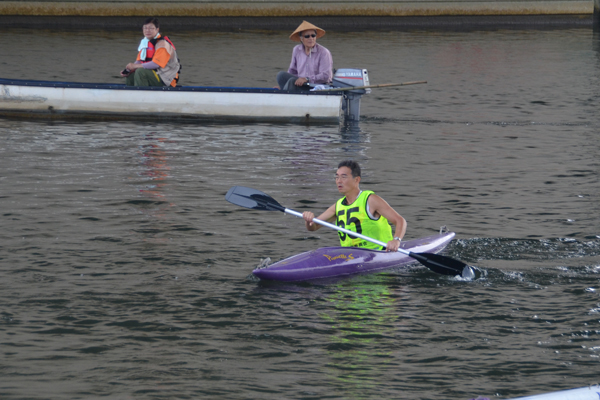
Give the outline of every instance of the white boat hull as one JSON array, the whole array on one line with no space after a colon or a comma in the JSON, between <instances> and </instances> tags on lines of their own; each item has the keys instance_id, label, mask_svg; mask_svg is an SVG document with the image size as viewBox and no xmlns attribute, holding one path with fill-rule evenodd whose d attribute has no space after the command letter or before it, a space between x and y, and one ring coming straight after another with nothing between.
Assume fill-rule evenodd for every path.
<instances>
[{"instance_id":1,"label":"white boat hull","mask_svg":"<svg viewBox=\"0 0 600 400\"><path fill-rule=\"evenodd\" d=\"M600 386L595 385L592 386L580 388L542 394L524 397L515 398L511 400L596 400L600 399Z\"/></svg>"},{"instance_id":2,"label":"white boat hull","mask_svg":"<svg viewBox=\"0 0 600 400\"><path fill-rule=\"evenodd\" d=\"M335 122L340 120L342 98L341 94L307 93L292 93L271 89L243 88L193 87L163 88L134 88L121 85L85 84L8 80L0 79L0 115L15 116L23 115L100 116L124 117L131 116L143 116L151 118L179 118L260 121L311 122Z\"/></svg>"}]
</instances>

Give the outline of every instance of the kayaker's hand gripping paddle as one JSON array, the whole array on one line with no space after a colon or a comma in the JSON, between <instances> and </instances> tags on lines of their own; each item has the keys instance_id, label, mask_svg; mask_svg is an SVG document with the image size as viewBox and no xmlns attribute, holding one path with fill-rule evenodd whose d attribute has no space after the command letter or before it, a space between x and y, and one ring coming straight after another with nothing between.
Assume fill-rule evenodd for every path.
<instances>
[{"instance_id":1,"label":"kayaker's hand gripping paddle","mask_svg":"<svg viewBox=\"0 0 600 400\"><path fill-rule=\"evenodd\" d=\"M251 209L265 211L279 211L302 218L302 213L285 207L280 204L271 197L263 192L251 188L240 186L234 186L226 193L226 200L236 205ZM434 272L441 274L454 276L459 275L463 278L468 279L473 279L475 275L473 269L469 266L461 261L437 254L431 253L415 253L399 248L398 251L407 255L415 259ZM363 239L372 242L386 248L387 243L374 239L340 227L336 225L314 218L313 222Z\"/></svg>"}]
</instances>

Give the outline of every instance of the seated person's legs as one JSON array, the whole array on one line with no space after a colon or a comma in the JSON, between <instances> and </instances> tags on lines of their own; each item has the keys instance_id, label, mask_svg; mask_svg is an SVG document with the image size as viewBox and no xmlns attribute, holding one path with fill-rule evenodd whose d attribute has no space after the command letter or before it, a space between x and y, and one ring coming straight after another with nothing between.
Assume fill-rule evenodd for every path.
<instances>
[{"instance_id":1,"label":"seated person's legs","mask_svg":"<svg viewBox=\"0 0 600 400\"><path fill-rule=\"evenodd\" d=\"M277 82L280 89L285 90L291 90L286 88L287 85L288 87L289 82L292 81L291 85L293 85L297 77L287 72L283 71L282 71L277 74Z\"/></svg>"},{"instance_id":2,"label":"seated person's legs","mask_svg":"<svg viewBox=\"0 0 600 400\"><path fill-rule=\"evenodd\" d=\"M142 68L139 68L134 71L128 76L126 81L126 85L131 86L165 86L165 85L157 74L155 70L146 69Z\"/></svg>"},{"instance_id":3,"label":"seated person's legs","mask_svg":"<svg viewBox=\"0 0 600 400\"><path fill-rule=\"evenodd\" d=\"M310 90L310 86L296 86L295 81L299 78L296 76L283 71L278 73L277 78L278 84L281 90L296 91L306 91Z\"/></svg>"}]
</instances>

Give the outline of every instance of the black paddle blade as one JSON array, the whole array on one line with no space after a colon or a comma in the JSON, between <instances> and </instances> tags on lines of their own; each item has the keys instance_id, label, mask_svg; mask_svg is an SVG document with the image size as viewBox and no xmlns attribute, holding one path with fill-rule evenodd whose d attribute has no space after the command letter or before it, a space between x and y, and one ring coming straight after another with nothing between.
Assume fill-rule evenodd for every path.
<instances>
[{"instance_id":1,"label":"black paddle blade","mask_svg":"<svg viewBox=\"0 0 600 400\"><path fill-rule=\"evenodd\" d=\"M251 188L240 186L233 186L227 193L225 197L226 200L236 205L247 208L264 211L278 211L285 212L285 207L281 206L277 201L263 192Z\"/></svg>"},{"instance_id":2,"label":"black paddle blade","mask_svg":"<svg viewBox=\"0 0 600 400\"><path fill-rule=\"evenodd\" d=\"M463 276L463 271L467 264L449 257L432 253L415 253L411 252L409 256L416 259L422 264L434 272L445 275L451 275L453 276L458 275Z\"/></svg>"}]
</instances>

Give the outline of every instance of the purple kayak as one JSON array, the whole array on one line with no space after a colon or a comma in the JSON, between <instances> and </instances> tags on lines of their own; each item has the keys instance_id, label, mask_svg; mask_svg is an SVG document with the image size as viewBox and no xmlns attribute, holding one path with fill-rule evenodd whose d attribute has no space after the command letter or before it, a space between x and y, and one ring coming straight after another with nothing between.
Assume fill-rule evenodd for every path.
<instances>
[{"instance_id":1,"label":"purple kayak","mask_svg":"<svg viewBox=\"0 0 600 400\"><path fill-rule=\"evenodd\" d=\"M400 252L388 252L349 247L326 247L295 255L263 268L255 269L253 275L263 280L291 282L331 278L377 272L393 267L404 266L417 262L414 258ZM414 253L437 253L443 250L454 237L454 231L401 242L401 248Z\"/></svg>"}]
</instances>

